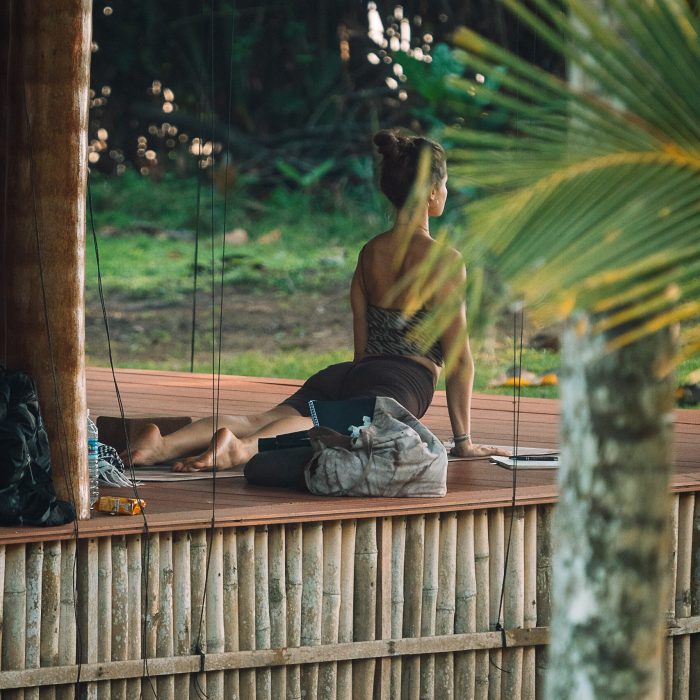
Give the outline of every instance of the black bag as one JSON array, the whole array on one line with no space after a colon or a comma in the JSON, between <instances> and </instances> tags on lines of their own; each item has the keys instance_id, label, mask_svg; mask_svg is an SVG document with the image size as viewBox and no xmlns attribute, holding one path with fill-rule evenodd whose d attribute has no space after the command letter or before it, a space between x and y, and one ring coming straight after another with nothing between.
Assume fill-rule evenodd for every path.
<instances>
[{"instance_id":1,"label":"black bag","mask_svg":"<svg viewBox=\"0 0 700 700\"><path fill-rule=\"evenodd\" d=\"M35 386L31 378L23 372L10 370L0 366L0 525L59 525L75 520L75 510L71 503L57 500L51 474L51 465L48 438L41 415Z\"/></svg>"}]
</instances>

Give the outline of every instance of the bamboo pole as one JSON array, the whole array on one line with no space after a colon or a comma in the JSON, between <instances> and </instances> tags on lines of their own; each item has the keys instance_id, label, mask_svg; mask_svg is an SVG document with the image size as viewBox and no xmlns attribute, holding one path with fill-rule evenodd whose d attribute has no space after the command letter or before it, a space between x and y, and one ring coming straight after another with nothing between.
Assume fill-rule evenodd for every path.
<instances>
[{"instance_id":1,"label":"bamboo pole","mask_svg":"<svg viewBox=\"0 0 700 700\"><path fill-rule=\"evenodd\" d=\"M17 544L6 547L3 607L4 611L4 641L2 651L2 670L21 669L25 668L26 612L27 593L26 584L26 546L22 544ZM22 689L4 692L3 697L7 700L21 700L25 697Z\"/></svg>"},{"instance_id":2,"label":"bamboo pole","mask_svg":"<svg viewBox=\"0 0 700 700\"><path fill-rule=\"evenodd\" d=\"M700 498L696 496L694 506L692 547L691 562L691 614L695 616L700 615ZM690 698L700 697L700 635L693 635L691 639L690 656Z\"/></svg>"},{"instance_id":3,"label":"bamboo pole","mask_svg":"<svg viewBox=\"0 0 700 700\"><path fill-rule=\"evenodd\" d=\"M26 634L25 669L38 668L40 663L41 626L42 608L42 576L44 553L44 546L42 542L28 544L27 551L26 570L27 574L26 587ZM25 700L39 700L39 688L25 688Z\"/></svg>"},{"instance_id":4,"label":"bamboo pole","mask_svg":"<svg viewBox=\"0 0 700 700\"><path fill-rule=\"evenodd\" d=\"M145 615L144 636L143 640L145 659L145 673L146 677L142 682L142 695L145 700L157 699L157 685L156 680L149 677L148 670L148 660L157 657L157 642L160 617L160 558L159 535L155 533L143 538L143 554L145 578L142 588L142 609Z\"/></svg>"},{"instance_id":5,"label":"bamboo pole","mask_svg":"<svg viewBox=\"0 0 700 700\"><path fill-rule=\"evenodd\" d=\"M554 505L537 505L537 523L536 528L537 534L536 549L537 553L536 592L537 626L549 626L551 621L551 589L552 567L552 549L551 534ZM537 647L535 651L536 662L536 676L535 685L536 699L540 700L544 698L545 681L548 664L548 651L546 647Z\"/></svg>"},{"instance_id":6,"label":"bamboo pole","mask_svg":"<svg viewBox=\"0 0 700 700\"><path fill-rule=\"evenodd\" d=\"M377 537L377 525L375 519L363 519L357 523L355 554L355 566L353 632L355 640L371 640L375 639L376 625L377 561L378 556ZM368 698L372 696L375 671L375 659L355 661L353 665L353 696Z\"/></svg>"},{"instance_id":7,"label":"bamboo pole","mask_svg":"<svg viewBox=\"0 0 700 700\"><path fill-rule=\"evenodd\" d=\"M80 652L80 659L82 663L95 663L98 659L98 629L95 623L98 619L99 600L98 595L99 580L98 567L98 542L94 537L87 540L79 540L78 549L79 554L77 565L77 596L78 606L77 611L79 628ZM89 700L96 698L96 683L87 683L84 692Z\"/></svg>"},{"instance_id":8,"label":"bamboo pole","mask_svg":"<svg viewBox=\"0 0 700 700\"><path fill-rule=\"evenodd\" d=\"M4 607L5 603L4 598L5 572L5 566L6 550L4 545L0 545L0 589L2 592L2 600L0 600L0 668L4 668L3 659L3 639L4 617Z\"/></svg>"},{"instance_id":9,"label":"bamboo pole","mask_svg":"<svg viewBox=\"0 0 700 700\"><path fill-rule=\"evenodd\" d=\"M474 513L470 511L461 511L457 517L456 550L455 613L454 632L458 634L476 632L476 612L477 590L474 542ZM474 652L463 652L454 655L454 697L475 697L475 664L476 658Z\"/></svg>"},{"instance_id":10,"label":"bamboo pole","mask_svg":"<svg viewBox=\"0 0 700 700\"><path fill-rule=\"evenodd\" d=\"M323 564L321 632L321 644L336 644L338 640L341 587L341 577L342 525L340 521L333 521L325 524L323 531ZM318 682L319 694L320 698L335 698L337 694L337 666L334 662L319 665L319 677Z\"/></svg>"},{"instance_id":11,"label":"bamboo pole","mask_svg":"<svg viewBox=\"0 0 700 700\"><path fill-rule=\"evenodd\" d=\"M254 537L255 557L255 649L270 649L269 579L268 558L268 535L266 526L256 528ZM256 695L259 700L271 700L271 675L269 667L256 671Z\"/></svg>"},{"instance_id":12,"label":"bamboo pole","mask_svg":"<svg viewBox=\"0 0 700 700\"><path fill-rule=\"evenodd\" d=\"M116 535L112 539L111 551L112 555L112 579L111 583L112 595L111 657L115 661L125 661L128 657L128 607L129 603L127 546L125 537ZM125 679L111 681L111 692L112 700L127 700Z\"/></svg>"},{"instance_id":13,"label":"bamboo pole","mask_svg":"<svg viewBox=\"0 0 700 700\"><path fill-rule=\"evenodd\" d=\"M207 552L208 548L205 529L192 531L190 545L190 575L191 597L190 622L192 653L206 653L206 613L205 596ZM190 675L190 685L189 694L191 698L198 698L207 694L207 684L206 673L200 673Z\"/></svg>"},{"instance_id":14,"label":"bamboo pole","mask_svg":"<svg viewBox=\"0 0 700 700\"><path fill-rule=\"evenodd\" d=\"M158 568L158 594L159 600L158 619L156 639L156 657L168 657L174 654L173 593L173 536L171 532L162 532L158 538L159 549ZM162 678L158 678L156 684L158 700L176 700L174 689L174 676L167 676Z\"/></svg>"},{"instance_id":15,"label":"bamboo pole","mask_svg":"<svg viewBox=\"0 0 700 700\"><path fill-rule=\"evenodd\" d=\"M499 609L503 586L504 558L504 513L502 508L488 511L489 571L489 629L493 631L503 624L503 614ZM502 688L501 677L503 651L499 649L489 652L489 700L500 700Z\"/></svg>"},{"instance_id":16,"label":"bamboo pole","mask_svg":"<svg viewBox=\"0 0 700 700\"><path fill-rule=\"evenodd\" d=\"M674 605L676 618L685 618L691 616L691 586L693 521L695 500L694 493L679 495L678 537L677 550L677 570ZM683 635L673 640L673 698L690 698L690 635Z\"/></svg>"},{"instance_id":17,"label":"bamboo pole","mask_svg":"<svg viewBox=\"0 0 700 700\"><path fill-rule=\"evenodd\" d=\"M44 548L43 567L41 581L42 588L41 619L40 667L58 666L59 648L60 600L61 545L61 541L50 541L45 544ZM39 700L55 700L56 692L54 687L40 689ZM0 555L0 559L4 568L4 548L2 548L3 555ZM0 629L2 626L2 618L0 614ZM0 573L0 580L4 579Z\"/></svg>"},{"instance_id":18,"label":"bamboo pole","mask_svg":"<svg viewBox=\"0 0 700 700\"><path fill-rule=\"evenodd\" d=\"M524 550L524 509L521 505L509 510L504 522L506 543L509 539L508 558L505 580L503 617L505 630L520 629L524 626L524 593L525 573ZM503 651L502 694L503 700L522 697L522 671L523 651L521 647Z\"/></svg>"},{"instance_id":19,"label":"bamboo pole","mask_svg":"<svg viewBox=\"0 0 700 700\"><path fill-rule=\"evenodd\" d=\"M403 625L403 636L411 638L420 636L423 577L423 570L425 531L425 515L420 515L408 517L406 529L405 580L405 594ZM402 665L401 696L409 700L417 700L420 696L420 657L403 658Z\"/></svg>"},{"instance_id":20,"label":"bamboo pole","mask_svg":"<svg viewBox=\"0 0 700 700\"><path fill-rule=\"evenodd\" d=\"M302 529L300 524L290 524L286 530L286 551L285 555L286 569L287 617L287 647L299 647L301 643L301 613L302 587ZM291 700L301 700L302 694L301 690L300 669L298 665L287 668L287 697Z\"/></svg>"},{"instance_id":21,"label":"bamboo pole","mask_svg":"<svg viewBox=\"0 0 700 700\"><path fill-rule=\"evenodd\" d=\"M287 643L286 617L287 613L285 563L285 529L283 525L274 525L269 528L268 534L270 625L270 646L274 649L281 649L286 647ZM283 667L274 667L271 672L271 698L285 698L287 694L286 685L287 670Z\"/></svg>"},{"instance_id":22,"label":"bamboo pole","mask_svg":"<svg viewBox=\"0 0 700 700\"><path fill-rule=\"evenodd\" d=\"M38 0L0 4L0 73L3 77L0 98L5 114L6 136L0 143L0 179L0 203L4 220L0 230L0 363L27 371L36 381L41 410L50 440L54 484L60 496L75 503L79 519L90 518L86 444L86 423L84 329L85 192L87 173L87 142L92 3L88 0Z\"/></svg>"},{"instance_id":23,"label":"bamboo pole","mask_svg":"<svg viewBox=\"0 0 700 700\"><path fill-rule=\"evenodd\" d=\"M253 528L242 528L237 531L237 549L239 584L239 598L238 602L239 620L239 645L241 650L250 650L255 648L255 575L254 532ZM256 675L253 669L240 670L239 679L240 696L242 700L253 700L256 696Z\"/></svg>"},{"instance_id":24,"label":"bamboo pole","mask_svg":"<svg viewBox=\"0 0 700 700\"><path fill-rule=\"evenodd\" d=\"M128 622L127 655L129 659L142 659L142 573L143 569L142 556L142 535L135 535L127 538L128 593L128 605L127 618ZM127 698L140 698L142 685L140 678L127 679Z\"/></svg>"},{"instance_id":25,"label":"bamboo pole","mask_svg":"<svg viewBox=\"0 0 700 700\"><path fill-rule=\"evenodd\" d=\"M206 647L208 655L225 652L224 633L223 567L223 529L215 528L208 533L211 539L209 551L209 569L207 578L206 601ZM224 700L224 671L209 671L207 675L207 695L210 700Z\"/></svg>"},{"instance_id":26,"label":"bamboo pole","mask_svg":"<svg viewBox=\"0 0 700 700\"><path fill-rule=\"evenodd\" d=\"M76 661L76 619L75 615L77 600L75 569L77 565L76 558L76 544L75 540L62 541L62 551L60 567L60 597L59 620L58 665L73 665ZM75 693L74 686L64 686L56 689L56 700L73 700Z\"/></svg>"},{"instance_id":27,"label":"bamboo pole","mask_svg":"<svg viewBox=\"0 0 700 700\"><path fill-rule=\"evenodd\" d=\"M489 571L490 567L488 510L479 510L474 513L474 541L476 589L477 593L475 609L476 613L476 632L484 632L489 630L490 583ZM485 700L489 694L489 652L475 652L475 700Z\"/></svg>"},{"instance_id":28,"label":"bamboo pole","mask_svg":"<svg viewBox=\"0 0 700 700\"><path fill-rule=\"evenodd\" d=\"M302 586L301 646L312 646L320 644L321 638L321 622L323 583L323 526L319 523L304 524L302 542ZM309 700L313 700L317 697L318 683L318 664L308 664L303 667L301 676L302 695Z\"/></svg>"},{"instance_id":29,"label":"bamboo pole","mask_svg":"<svg viewBox=\"0 0 700 700\"><path fill-rule=\"evenodd\" d=\"M434 513L426 516L425 525L423 567L424 571L423 578L421 613L421 637L435 636L437 594L438 588L438 562L440 542L440 523L438 514ZM435 681L435 655L420 656L420 697L429 700L434 697Z\"/></svg>"},{"instance_id":30,"label":"bamboo pole","mask_svg":"<svg viewBox=\"0 0 700 700\"><path fill-rule=\"evenodd\" d=\"M378 551L377 620L376 639L389 639L391 635L392 560L393 522L392 517L384 517L379 521L377 537ZM391 660L387 658L382 658L377 661L377 681L375 685L375 693L382 697L388 697L391 691Z\"/></svg>"},{"instance_id":31,"label":"bamboo pole","mask_svg":"<svg viewBox=\"0 0 700 700\"><path fill-rule=\"evenodd\" d=\"M444 513L440 518L439 561L438 570L438 592L435 631L437 635L444 635L453 634L455 630L457 558L457 513ZM447 653L435 657L435 688L434 695L438 700L454 697L454 655Z\"/></svg>"},{"instance_id":32,"label":"bamboo pole","mask_svg":"<svg viewBox=\"0 0 700 700\"><path fill-rule=\"evenodd\" d=\"M391 615L391 639L398 639L402 637L403 629L404 603L404 576L406 541L406 517L395 517L392 523L392 562ZM391 697L401 697L401 683L402 663L401 656L391 659Z\"/></svg>"},{"instance_id":33,"label":"bamboo pole","mask_svg":"<svg viewBox=\"0 0 700 700\"><path fill-rule=\"evenodd\" d=\"M110 661L112 657L112 613L113 609L112 590L112 542L111 537L101 537L98 542L98 615L97 619L98 631L98 638L97 661ZM111 684L108 680L97 684L97 700L112 700Z\"/></svg>"},{"instance_id":34,"label":"bamboo pole","mask_svg":"<svg viewBox=\"0 0 700 700\"><path fill-rule=\"evenodd\" d=\"M192 598L191 583L191 570L190 551L191 535L189 531L173 532L172 549L173 588L172 596L173 614L173 653L177 656L190 655L192 646L191 635L191 602ZM175 698L188 698L190 681L186 674L175 675L173 688Z\"/></svg>"},{"instance_id":35,"label":"bamboo pole","mask_svg":"<svg viewBox=\"0 0 700 700\"><path fill-rule=\"evenodd\" d=\"M523 626L527 629L537 626L537 506L529 506L525 508L524 531L524 603ZM536 666L536 648L532 646L523 649L522 674L522 700L535 700Z\"/></svg>"},{"instance_id":36,"label":"bamboo pole","mask_svg":"<svg viewBox=\"0 0 700 700\"><path fill-rule=\"evenodd\" d=\"M675 493L671 499L670 530L670 549L669 553L670 575L666 616L668 624L673 624L676 616L675 605L675 597L678 561L679 504L679 496ZM664 682L665 696L671 699L673 691L673 676L674 672L673 657L674 641L671 637L665 640Z\"/></svg>"},{"instance_id":37,"label":"bamboo pole","mask_svg":"<svg viewBox=\"0 0 700 700\"><path fill-rule=\"evenodd\" d=\"M341 643L353 641L353 615L354 581L356 535L357 524L355 520L342 522L341 559L340 600L338 634L338 641ZM352 700L353 696L352 677L352 662L346 661L337 663L337 700Z\"/></svg>"},{"instance_id":38,"label":"bamboo pole","mask_svg":"<svg viewBox=\"0 0 700 700\"><path fill-rule=\"evenodd\" d=\"M238 562L236 536L236 531L232 528L226 528L223 535L223 587L225 652L234 652L240 650L238 624L239 616L238 593ZM239 674L237 670L225 671L224 680L224 690L226 698L239 698Z\"/></svg>"}]
</instances>

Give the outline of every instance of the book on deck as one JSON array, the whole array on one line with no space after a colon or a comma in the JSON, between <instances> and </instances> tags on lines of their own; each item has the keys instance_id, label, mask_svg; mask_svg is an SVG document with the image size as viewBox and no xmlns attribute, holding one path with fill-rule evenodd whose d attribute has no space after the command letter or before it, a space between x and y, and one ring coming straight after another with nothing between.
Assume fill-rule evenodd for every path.
<instances>
[{"instance_id":1,"label":"book on deck","mask_svg":"<svg viewBox=\"0 0 700 700\"><path fill-rule=\"evenodd\" d=\"M334 401L324 400L309 400L310 413L314 426L331 428L337 432L346 435L350 432L350 426L362 426L366 415L371 420L374 414L375 397Z\"/></svg>"}]
</instances>

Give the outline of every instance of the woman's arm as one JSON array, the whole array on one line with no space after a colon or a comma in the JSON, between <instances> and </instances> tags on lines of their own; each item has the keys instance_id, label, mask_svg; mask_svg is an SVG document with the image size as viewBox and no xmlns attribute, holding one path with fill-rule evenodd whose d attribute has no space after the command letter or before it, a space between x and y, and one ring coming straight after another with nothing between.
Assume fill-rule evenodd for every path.
<instances>
[{"instance_id":1,"label":"woman's arm","mask_svg":"<svg viewBox=\"0 0 700 700\"><path fill-rule=\"evenodd\" d=\"M453 260L448 261L457 271L450 283L444 286L438 297L438 303L444 304L449 308L456 307L452 320L440 338L441 345L446 362L446 390L448 411L453 434L457 441L451 451L455 456L470 457L478 457L493 454L508 455L507 451L497 447L474 444L471 437L471 406L475 371L475 367L468 336L465 299L466 283L466 269L460 254L456 251L452 251Z\"/></svg>"},{"instance_id":2,"label":"woman's arm","mask_svg":"<svg viewBox=\"0 0 700 700\"><path fill-rule=\"evenodd\" d=\"M366 318L367 302L366 296L361 284L359 268L359 261L351 281L350 297L353 321L354 362L361 360L365 356L365 352L367 340L367 322Z\"/></svg>"}]
</instances>

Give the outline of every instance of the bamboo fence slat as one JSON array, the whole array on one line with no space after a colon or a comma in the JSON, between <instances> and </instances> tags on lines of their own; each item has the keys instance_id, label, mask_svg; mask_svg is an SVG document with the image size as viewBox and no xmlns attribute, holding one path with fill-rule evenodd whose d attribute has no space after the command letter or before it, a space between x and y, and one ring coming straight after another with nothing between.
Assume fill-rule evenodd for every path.
<instances>
[{"instance_id":1,"label":"bamboo fence slat","mask_svg":"<svg viewBox=\"0 0 700 700\"><path fill-rule=\"evenodd\" d=\"M503 579L505 559L504 542L504 512L502 508L488 510L489 569L489 629L493 631L503 624L503 612L500 605L503 592ZM501 649L490 651L489 682L489 689L488 694L489 700L500 700L502 689L501 671L503 654Z\"/></svg>"},{"instance_id":2,"label":"bamboo fence slat","mask_svg":"<svg viewBox=\"0 0 700 700\"><path fill-rule=\"evenodd\" d=\"M112 564L112 575L110 583L112 594L111 655L111 659L115 661L125 661L128 657L128 601L129 597L128 582L128 567L127 546L125 537L117 535L112 540L111 552ZM116 679L111 682L111 696L113 700L127 700L126 679Z\"/></svg>"},{"instance_id":3,"label":"bamboo fence slat","mask_svg":"<svg viewBox=\"0 0 700 700\"><path fill-rule=\"evenodd\" d=\"M435 634L440 635L453 634L455 627L456 601L457 543L457 514L453 512L444 514L440 519L438 571L438 591L436 611ZM447 653L435 657L435 680L434 695L437 699L454 697L454 655Z\"/></svg>"},{"instance_id":4,"label":"bamboo fence slat","mask_svg":"<svg viewBox=\"0 0 700 700\"><path fill-rule=\"evenodd\" d=\"M239 615L238 580L238 563L236 534L234 529L225 529L223 537L223 586L225 652L234 652L240 650L238 625ZM225 672L224 679L224 690L226 698L239 698L239 674L237 670L230 670Z\"/></svg>"},{"instance_id":5,"label":"bamboo fence slat","mask_svg":"<svg viewBox=\"0 0 700 700\"><path fill-rule=\"evenodd\" d=\"M82 663L95 663L98 659L98 629L95 623L98 619L99 600L98 543L95 537L79 542L78 573L77 579L78 597L78 623L80 627L79 639L81 643L80 656ZM96 698L96 683L87 683L84 692L87 698Z\"/></svg>"},{"instance_id":6,"label":"bamboo fence slat","mask_svg":"<svg viewBox=\"0 0 700 700\"><path fill-rule=\"evenodd\" d=\"M517 506L508 512L505 522L505 533L507 548L507 554L504 599L504 612L503 617L505 629L521 629L524 625L524 595L525 573L524 548L524 507ZM522 697L522 670L523 652L522 647L503 651L502 696L505 700Z\"/></svg>"},{"instance_id":7,"label":"bamboo fence slat","mask_svg":"<svg viewBox=\"0 0 700 700\"><path fill-rule=\"evenodd\" d=\"M287 642L286 627L287 605L286 595L285 550L285 528L279 524L269 527L268 536L270 623L270 648L279 649L286 647ZM285 698L287 693L286 688L286 680L287 672L284 667L276 667L271 670L271 694L273 698Z\"/></svg>"},{"instance_id":8,"label":"bamboo fence slat","mask_svg":"<svg viewBox=\"0 0 700 700\"><path fill-rule=\"evenodd\" d=\"M429 637L436 635L436 612L438 588L438 563L440 547L440 522L438 514L431 514L426 516L425 524L423 568L424 569L421 608L421 623L420 636ZM420 657L420 697L429 699L434 697L435 683L435 657L430 655Z\"/></svg>"},{"instance_id":9,"label":"bamboo fence slat","mask_svg":"<svg viewBox=\"0 0 700 700\"><path fill-rule=\"evenodd\" d=\"M159 604L156 643L157 657L165 657L174 655L174 620L173 601L174 597L173 586L173 537L171 533L162 533L159 537L159 555L158 562ZM159 678L156 684L158 700L175 700L174 676Z\"/></svg>"},{"instance_id":10,"label":"bamboo fence slat","mask_svg":"<svg viewBox=\"0 0 700 700\"><path fill-rule=\"evenodd\" d=\"M375 639L376 630L377 561L378 555L376 519L366 519L358 522L356 532L353 632L355 641ZM355 697L371 698L373 690L375 670L375 660L369 659L353 663L352 675L353 693Z\"/></svg>"},{"instance_id":11,"label":"bamboo fence slat","mask_svg":"<svg viewBox=\"0 0 700 700\"><path fill-rule=\"evenodd\" d=\"M41 619L40 663L42 667L58 665L59 651L59 644L61 565L61 542L56 540L45 543L41 584L42 588ZM56 694L55 687L40 688L39 700L55 700ZM2 616L0 612L0 627L2 627Z\"/></svg>"},{"instance_id":12,"label":"bamboo fence slat","mask_svg":"<svg viewBox=\"0 0 700 700\"><path fill-rule=\"evenodd\" d=\"M352 642L354 637L353 626L353 608L356 534L357 523L353 520L342 522L341 550L340 595L340 601L338 631L338 642L343 643ZM347 661L337 663L337 700L352 700L353 695L352 678L352 664Z\"/></svg>"},{"instance_id":13,"label":"bamboo fence slat","mask_svg":"<svg viewBox=\"0 0 700 700\"><path fill-rule=\"evenodd\" d=\"M300 524L293 524L287 528L286 537L286 579L285 583L287 595L287 647L299 647L301 643L301 620L302 582L302 528ZM291 700L300 700L302 696L300 669L298 665L287 669L287 697Z\"/></svg>"},{"instance_id":14,"label":"bamboo fence slat","mask_svg":"<svg viewBox=\"0 0 700 700\"><path fill-rule=\"evenodd\" d=\"M394 518L392 529L392 557L391 564L392 568L391 593L391 638L396 639L401 638L403 627L404 605L404 575L406 540L406 517ZM392 658L391 663L391 686L393 697L401 697L401 684L402 662L401 658Z\"/></svg>"},{"instance_id":15,"label":"bamboo fence slat","mask_svg":"<svg viewBox=\"0 0 700 700\"><path fill-rule=\"evenodd\" d=\"M98 615L97 622L99 631L98 638L97 661L110 661L112 657L112 626L113 616L112 581L113 577L112 558L112 538L99 538L97 545L98 553ZM98 700L110 700L112 696L112 690L110 681L105 681L96 685L97 695Z\"/></svg>"},{"instance_id":16,"label":"bamboo fence slat","mask_svg":"<svg viewBox=\"0 0 700 700\"><path fill-rule=\"evenodd\" d=\"M679 506L679 495L673 495L671 500L672 504L670 516L670 549L669 553L670 575L668 590L668 605L666 613L668 624L672 624L676 617L675 606L675 601L678 559ZM673 660L674 640L668 637L665 641L664 686L665 697L672 698L674 680L673 675L674 671Z\"/></svg>"},{"instance_id":17,"label":"bamboo fence slat","mask_svg":"<svg viewBox=\"0 0 700 700\"><path fill-rule=\"evenodd\" d=\"M525 508L524 531L524 603L523 624L524 628L529 629L537 626L537 506L529 506ZM523 648L522 673L522 688L521 692L522 700L535 700L536 688L536 647Z\"/></svg>"},{"instance_id":18,"label":"bamboo fence slat","mask_svg":"<svg viewBox=\"0 0 700 700\"><path fill-rule=\"evenodd\" d=\"M172 548L172 560L173 582L172 598L173 614L173 653L178 656L191 654L192 645L191 632L191 607L192 603L190 547L191 535L188 531L173 533ZM173 692L176 698L187 698L189 694L190 679L187 675L181 674L174 677Z\"/></svg>"},{"instance_id":19,"label":"bamboo fence slat","mask_svg":"<svg viewBox=\"0 0 700 700\"><path fill-rule=\"evenodd\" d=\"M341 576L342 526L339 521L325 523L323 530L323 564L322 589L321 644L336 644L338 640L340 609L341 585ZM320 698L335 698L337 694L337 663L327 663L319 665L318 682L318 693Z\"/></svg>"},{"instance_id":20,"label":"bamboo fence slat","mask_svg":"<svg viewBox=\"0 0 700 700\"><path fill-rule=\"evenodd\" d=\"M158 533L153 533L143 538L143 554L144 560L143 569L145 578L142 588L142 610L145 615L144 635L143 639L145 658L149 660L157 657L157 643L160 618L160 550ZM149 678L142 683L142 694L145 700L157 699L157 684L156 680Z\"/></svg>"},{"instance_id":21,"label":"bamboo fence slat","mask_svg":"<svg viewBox=\"0 0 700 700\"><path fill-rule=\"evenodd\" d=\"M269 554L267 525L255 529L254 540L255 580L255 649L270 649L269 578L268 555ZM259 700L271 700L271 673L269 667L256 671L256 695Z\"/></svg>"},{"instance_id":22,"label":"bamboo fence slat","mask_svg":"<svg viewBox=\"0 0 700 700\"><path fill-rule=\"evenodd\" d=\"M691 595L692 545L694 504L695 498L694 494L681 494L679 500L677 554L677 569L674 606L676 618L685 618L691 616ZM690 688L690 636L685 635L673 640L673 698L689 698Z\"/></svg>"},{"instance_id":23,"label":"bamboo fence slat","mask_svg":"<svg viewBox=\"0 0 700 700\"><path fill-rule=\"evenodd\" d=\"M225 652L224 637L223 565L223 529L215 528L208 533L210 539L208 569L206 589L206 636L207 654L213 654ZM210 700L224 700L224 671L215 671L207 673L207 695Z\"/></svg>"},{"instance_id":24,"label":"bamboo fence slat","mask_svg":"<svg viewBox=\"0 0 700 700\"><path fill-rule=\"evenodd\" d=\"M301 646L319 645L321 639L321 621L323 593L323 526L317 523L303 526L302 547L302 591L301 614ZM318 696L318 664L314 663L303 666L301 674L302 692L303 697L313 700Z\"/></svg>"},{"instance_id":25,"label":"bamboo fence slat","mask_svg":"<svg viewBox=\"0 0 700 700\"><path fill-rule=\"evenodd\" d=\"M405 586L404 596L403 637L419 637L421 626L421 610L424 568L422 564L424 560L425 524L425 515L411 517L407 520L406 535L405 572L404 576ZM401 688L402 698L409 700L417 700L420 695L420 659L416 657L402 659L402 669Z\"/></svg>"},{"instance_id":26,"label":"bamboo fence slat","mask_svg":"<svg viewBox=\"0 0 700 700\"><path fill-rule=\"evenodd\" d=\"M536 579L536 592L537 626L549 626L551 622L551 590L552 568L552 546L551 537L554 508L550 506L535 506L537 510ZM535 687L537 700L542 700L544 696L545 680L548 663L548 652L546 647L539 647L535 650L536 676Z\"/></svg>"},{"instance_id":27,"label":"bamboo fence slat","mask_svg":"<svg viewBox=\"0 0 700 700\"><path fill-rule=\"evenodd\" d=\"M2 652L2 670L21 669L25 667L26 639L26 602L27 598L26 581L26 546L20 544L7 547L5 555L5 569L3 605L4 611L3 621L4 641ZM5 693L6 700L21 700L25 697L23 690L17 689Z\"/></svg>"},{"instance_id":28,"label":"bamboo fence slat","mask_svg":"<svg viewBox=\"0 0 700 700\"><path fill-rule=\"evenodd\" d=\"M239 645L241 650L250 650L255 649L255 564L254 541L255 537L253 528L244 528L238 531L237 548L239 583L239 620ZM256 695L256 675L255 670L248 669L240 671L239 678L240 693L242 700L253 700Z\"/></svg>"},{"instance_id":29,"label":"bamboo fence slat","mask_svg":"<svg viewBox=\"0 0 700 700\"><path fill-rule=\"evenodd\" d=\"M192 648L192 653L206 653L206 605L205 601L206 579L206 567L208 547L205 529L197 529L192 532L190 544L190 577L191 597L190 624ZM201 672L190 676L190 684L189 693L190 697L196 698L207 694L206 674Z\"/></svg>"},{"instance_id":30,"label":"bamboo fence slat","mask_svg":"<svg viewBox=\"0 0 700 700\"><path fill-rule=\"evenodd\" d=\"M26 555L26 633L25 668L39 668L40 662L41 611L42 602L41 595L42 591L41 578L43 565L44 547L42 542L28 544ZM24 693L25 700L39 700L39 688L25 688Z\"/></svg>"},{"instance_id":31,"label":"bamboo fence slat","mask_svg":"<svg viewBox=\"0 0 700 700\"><path fill-rule=\"evenodd\" d=\"M490 586L490 556L488 531L489 523L487 510L479 510L474 513L474 551L475 563L476 597L475 611L476 615L476 632L485 632L489 630ZM475 685L474 694L475 700L487 700L489 692L489 677L490 667L488 651L476 651L475 656Z\"/></svg>"},{"instance_id":32,"label":"bamboo fence slat","mask_svg":"<svg viewBox=\"0 0 700 700\"><path fill-rule=\"evenodd\" d=\"M377 606L376 617L377 626L375 635L376 639L387 639L391 637L392 557L393 527L392 518L384 517L378 520L377 542L378 550ZM391 659L383 658L377 661L377 677L375 692L381 697L388 697L391 690Z\"/></svg>"},{"instance_id":33,"label":"bamboo fence slat","mask_svg":"<svg viewBox=\"0 0 700 700\"><path fill-rule=\"evenodd\" d=\"M128 586L128 610L127 614L128 628L127 655L129 659L140 659L142 655L142 575L143 569L141 535L135 535L127 538ZM142 685L140 678L127 679L127 698L133 698L140 697Z\"/></svg>"},{"instance_id":34,"label":"bamboo fence slat","mask_svg":"<svg viewBox=\"0 0 700 700\"><path fill-rule=\"evenodd\" d=\"M455 608L454 633L467 633L476 631L476 609L477 591L474 544L474 513L470 511L458 513L456 533ZM454 655L454 693L456 697L475 697L475 652L462 652Z\"/></svg>"},{"instance_id":35,"label":"bamboo fence slat","mask_svg":"<svg viewBox=\"0 0 700 700\"><path fill-rule=\"evenodd\" d=\"M4 626L4 612L5 600L4 596L5 578L5 569L6 549L5 545L0 545L0 587L2 590L2 604L0 604L0 670L5 669L4 660L3 632Z\"/></svg>"},{"instance_id":36,"label":"bamboo fence slat","mask_svg":"<svg viewBox=\"0 0 700 700\"><path fill-rule=\"evenodd\" d=\"M696 494L694 506L692 548L691 559L692 573L691 596L691 615L700 616L700 499ZM690 656L690 698L700 697L700 635L693 635L691 639Z\"/></svg>"}]
</instances>

